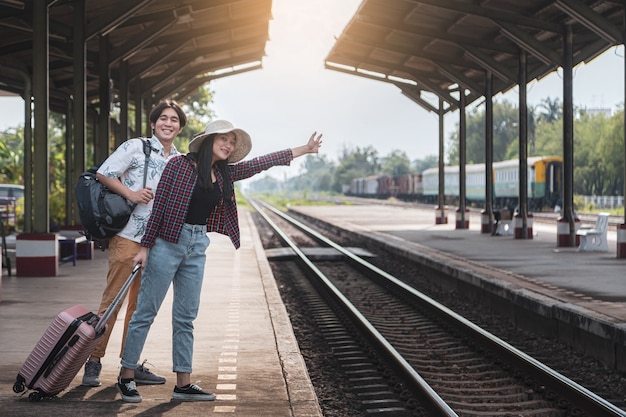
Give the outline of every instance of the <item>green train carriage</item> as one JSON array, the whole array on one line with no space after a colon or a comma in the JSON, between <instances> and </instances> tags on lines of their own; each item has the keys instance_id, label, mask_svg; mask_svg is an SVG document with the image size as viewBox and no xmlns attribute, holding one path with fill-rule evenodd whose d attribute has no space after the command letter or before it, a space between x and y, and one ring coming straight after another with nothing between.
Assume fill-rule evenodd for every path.
<instances>
[{"instance_id":1,"label":"green train carriage","mask_svg":"<svg viewBox=\"0 0 626 417\"><path fill-rule=\"evenodd\" d=\"M528 157L527 170L528 187L527 192L529 210L534 211L539 211L553 207L562 196L563 168L563 158L555 156ZM494 197L494 205L504 207L511 204L518 206L519 190L519 159L493 163Z\"/></svg>"},{"instance_id":2,"label":"green train carriage","mask_svg":"<svg viewBox=\"0 0 626 417\"><path fill-rule=\"evenodd\" d=\"M528 202L530 210L537 211L552 208L562 196L563 158L555 156L528 157ZM519 191L519 159L514 159L493 163L493 198L495 207L514 207L518 205ZM485 206L485 186L486 182L485 169L485 164L468 164L465 169L466 185L466 199L468 203L478 207ZM444 187L447 204L459 205L459 166L445 166L444 171ZM434 167L423 171L423 201L432 203L437 201L438 189L438 168Z\"/></svg>"}]
</instances>

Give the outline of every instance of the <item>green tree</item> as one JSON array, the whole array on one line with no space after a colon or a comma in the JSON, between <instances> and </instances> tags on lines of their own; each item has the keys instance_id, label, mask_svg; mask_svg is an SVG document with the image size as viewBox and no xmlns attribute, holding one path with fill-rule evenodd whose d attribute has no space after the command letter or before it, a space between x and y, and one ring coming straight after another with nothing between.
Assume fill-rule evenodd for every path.
<instances>
[{"instance_id":1,"label":"green tree","mask_svg":"<svg viewBox=\"0 0 626 417\"><path fill-rule=\"evenodd\" d=\"M557 121L562 119L562 106L559 98L553 99L548 97L541 100L539 104L535 107L538 113L537 119L538 123L544 122L549 123L553 123Z\"/></svg>"},{"instance_id":2,"label":"green tree","mask_svg":"<svg viewBox=\"0 0 626 417\"><path fill-rule=\"evenodd\" d=\"M287 179L285 186L286 190L291 191L303 191L307 190L316 191L331 191L333 174L336 168L333 162L327 159L326 155L305 155L302 167L302 171L298 176Z\"/></svg>"},{"instance_id":3,"label":"green tree","mask_svg":"<svg viewBox=\"0 0 626 417\"><path fill-rule=\"evenodd\" d=\"M518 108L505 100L504 102L494 102L493 111L493 161L501 161L514 157L519 153L517 148L518 130ZM466 118L466 161L468 163L485 163L485 114L484 107L480 106L470 110ZM456 166L459 162L459 126L457 122L456 130L448 137L448 147L447 160L449 164Z\"/></svg>"},{"instance_id":4,"label":"green tree","mask_svg":"<svg viewBox=\"0 0 626 417\"><path fill-rule=\"evenodd\" d=\"M381 165L381 172L385 174L394 175L401 175L406 174L411 172L411 165L410 160L407 155L405 151L399 150L393 150L390 154L382 158Z\"/></svg>"},{"instance_id":5,"label":"green tree","mask_svg":"<svg viewBox=\"0 0 626 417\"><path fill-rule=\"evenodd\" d=\"M255 193L276 192L282 191L283 187L281 182L275 178L269 175L267 175L250 183L249 186L250 191Z\"/></svg>"},{"instance_id":6,"label":"green tree","mask_svg":"<svg viewBox=\"0 0 626 417\"><path fill-rule=\"evenodd\" d=\"M624 147L623 140L623 111L609 118L601 114L595 115L583 113L576 119L574 127L574 192L585 195L621 195L623 191L623 174L624 170L623 151Z\"/></svg>"},{"instance_id":7,"label":"green tree","mask_svg":"<svg viewBox=\"0 0 626 417\"><path fill-rule=\"evenodd\" d=\"M192 139L194 134L201 132L209 122L216 118L216 114L210 106L213 102L214 93L207 84L197 89L196 92L180 103L182 106L188 118L188 122L184 129L175 139L174 144L179 151L186 153L188 149L188 142Z\"/></svg>"},{"instance_id":8,"label":"green tree","mask_svg":"<svg viewBox=\"0 0 626 417\"><path fill-rule=\"evenodd\" d=\"M414 172L421 172L429 168L438 166L439 161L439 157L436 155L428 155L421 160L417 159L412 162L412 165Z\"/></svg>"},{"instance_id":9,"label":"green tree","mask_svg":"<svg viewBox=\"0 0 626 417\"><path fill-rule=\"evenodd\" d=\"M548 97L542 100L533 110L533 122L531 136L531 149L529 155L532 156L553 155L562 156L563 141L562 106L559 98L552 99Z\"/></svg>"},{"instance_id":10,"label":"green tree","mask_svg":"<svg viewBox=\"0 0 626 417\"><path fill-rule=\"evenodd\" d=\"M0 134L0 183L17 184L24 184L24 172L23 168L24 164L24 157L23 149L24 139L23 135L24 131L22 126L17 128L10 128Z\"/></svg>"},{"instance_id":11,"label":"green tree","mask_svg":"<svg viewBox=\"0 0 626 417\"><path fill-rule=\"evenodd\" d=\"M333 191L340 192L351 183L352 179L371 175L379 173L380 167L378 157L378 152L371 146L362 149L357 147L353 150L349 150L345 147L341 152L333 186Z\"/></svg>"},{"instance_id":12,"label":"green tree","mask_svg":"<svg viewBox=\"0 0 626 417\"><path fill-rule=\"evenodd\" d=\"M48 133L50 153L49 162L49 189L50 221L60 224L65 224L65 178L66 172L65 149L65 116L51 111L48 126ZM16 128L10 128L1 133L0 152L0 182L4 183L25 185L24 172L24 130L21 126ZM18 219L21 224L23 219Z\"/></svg>"},{"instance_id":13,"label":"green tree","mask_svg":"<svg viewBox=\"0 0 626 417\"><path fill-rule=\"evenodd\" d=\"M610 176L609 179L610 183L605 195L624 195L624 174L625 170L624 151L624 110L622 109L608 119L609 127L608 125L607 133L610 140L604 148L605 159Z\"/></svg>"},{"instance_id":14,"label":"green tree","mask_svg":"<svg viewBox=\"0 0 626 417\"><path fill-rule=\"evenodd\" d=\"M48 134L50 151L49 162L49 202L50 222L54 222L58 225L63 225L67 223L65 216L66 214L65 188L66 176L66 167L65 152L66 148L65 139L65 115L58 113L50 112L48 127Z\"/></svg>"},{"instance_id":15,"label":"green tree","mask_svg":"<svg viewBox=\"0 0 626 417\"><path fill-rule=\"evenodd\" d=\"M551 123L539 122L536 128L535 135L535 156L563 156L563 120L559 119Z\"/></svg>"}]
</instances>

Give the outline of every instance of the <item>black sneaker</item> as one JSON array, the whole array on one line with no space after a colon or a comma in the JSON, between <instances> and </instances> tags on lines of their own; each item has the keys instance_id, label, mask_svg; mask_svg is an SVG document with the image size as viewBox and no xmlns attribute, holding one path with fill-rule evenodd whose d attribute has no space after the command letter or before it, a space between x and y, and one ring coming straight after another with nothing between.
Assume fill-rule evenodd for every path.
<instances>
[{"instance_id":1,"label":"black sneaker","mask_svg":"<svg viewBox=\"0 0 626 417\"><path fill-rule=\"evenodd\" d=\"M175 386L172 399L175 399L185 401L212 401L216 398L215 394L206 392L201 389L201 388L194 384L191 384L187 386L182 388Z\"/></svg>"},{"instance_id":2,"label":"black sneaker","mask_svg":"<svg viewBox=\"0 0 626 417\"><path fill-rule=\"evenodd\" d=\"M126 402L137 403L141 402L142 398L136 388L136 382L132 379L122 379L120 378L116 384L116 386L122 397L122 400Z\"/></svg>"}]
</instances>

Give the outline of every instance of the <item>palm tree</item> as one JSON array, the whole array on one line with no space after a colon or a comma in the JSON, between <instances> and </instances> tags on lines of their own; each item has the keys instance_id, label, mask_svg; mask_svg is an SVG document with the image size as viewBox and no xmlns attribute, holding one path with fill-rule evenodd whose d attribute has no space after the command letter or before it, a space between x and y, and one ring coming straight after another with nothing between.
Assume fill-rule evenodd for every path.
<instances>
[{"instance_id":1,"label":"palm tree","mask_svg":"<svg viewBox=\"0 0 626 417\"><path fill-rule=\"evenodd\" d=\"M544 121L548 123L552 123L562 118L562 106L558 97L554 99L552 99L549 97L544 99L535 107L539 110L539 116L537 121L540 122Z\"/></svg>"}]
</instances>

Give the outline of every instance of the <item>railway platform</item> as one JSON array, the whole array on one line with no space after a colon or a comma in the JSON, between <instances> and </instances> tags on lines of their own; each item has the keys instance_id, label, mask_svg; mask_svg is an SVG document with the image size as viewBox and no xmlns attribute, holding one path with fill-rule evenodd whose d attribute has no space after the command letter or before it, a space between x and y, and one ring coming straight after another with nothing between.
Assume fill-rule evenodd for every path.
<instances>
[{"instance_id":1,"label":"railway platform","mask_svg":"<svg viewBox=\"0 0 626 417\"><path fill-rule=\"evenodd\" d=\"M435 224L435 209L379 204L359 205L291 206L290 211L318 220L346 233L353 233L392 248L437 270L444 271L486 292L500 296L509 308L522 307L533 311L558 338L585 344L586 352L600 356L610 365L626 371L626 260L616 258L616 232L614 228L607 233L609 252L579 252L576 247L557 247L557 224L533 223L533 239L516 239L512 236L493 236L481 232L480 214L470 214L470 229L456 229L454 221L444 224ZM592 338L582 338L581 333L591 334Z\"/></svg>"},{"instance_id":2,"label":"railway platform","mask_svg":"<svg viewBox=\"0 0 626 417\"><path fill-rule=\"evenodd\" d=\"M240 215L242 245L236 251L227 237L212 233L201 299L201 310L195 322L195 340L193 382L218 395L214 402L182 402L171 400L176 377L172 371L171 346L171 289L151 329L142 356L148 368L168 379L164 385L138 386L144 401L136 404L124 403L114 385L119 371L119 358L124 306L121 311L109 343L101 374L102 386L97 388L81 387L82 369L72 383L56 399L30 403L27 395L13 393L13 385L20 367L55 315L60 311L75 304L82 304L89 309L97 309L104 286L108 264L106 252L97 251L93 259L61 264L59 275L54 277L2 277L2 298L0 305L0 415L25 417L32 416L170 416L321 417L321 411L296 340L256 229L248 211L242 208Z\"/></svg>"}]
</instances>

